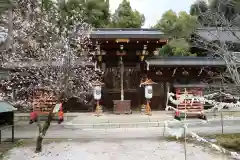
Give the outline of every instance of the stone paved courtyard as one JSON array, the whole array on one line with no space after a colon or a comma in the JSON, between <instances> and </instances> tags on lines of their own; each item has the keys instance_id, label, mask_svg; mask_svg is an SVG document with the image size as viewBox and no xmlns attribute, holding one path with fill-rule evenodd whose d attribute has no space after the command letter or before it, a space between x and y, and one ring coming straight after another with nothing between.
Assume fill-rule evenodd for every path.
<instances>
[{"instance_id":1,"label":"stone paved courtyard","mask_svg":"<svg viewBox=\"0 0 240 160\"><path fill-rule=\"evenodd\" d=\"M47 160L51 159L62 160L118 160L137 160L135 159L144 160L184 160L184 155L183 144L175 142L167 142L163 140L158 139L152 140L136 140L132 140L100 141L78 142L74 142L74 140L70 140L65 142L60 142L52 143L44 145L43 153L35 154L33 146L22 148L17 148L13 149L8 153L8 157L5 157L4 160ZM187 151L188 160L226 160L231 159L226 156L213 151L193 144L187 144L188 153Z\"/></svg>"}]
</instances>

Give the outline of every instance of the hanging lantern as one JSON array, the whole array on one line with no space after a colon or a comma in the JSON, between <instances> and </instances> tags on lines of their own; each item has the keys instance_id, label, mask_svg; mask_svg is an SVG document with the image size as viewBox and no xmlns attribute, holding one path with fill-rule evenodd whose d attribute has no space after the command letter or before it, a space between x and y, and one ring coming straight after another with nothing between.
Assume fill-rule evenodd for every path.
<instances>
[{"instance_id":1,"label":"hanging lantern","mask_svg":"<svg viewBox=\"0 0 240 160\"><path fill-rule=\"evenodd\" d=\"M156 75L163 75L163 74L159 69L156 73Z\"/></svg>"},{"instance_id":2,"label":"hanging lantern","mask_svg":"<svg viewBox=\"0 0 240 160\"><path fill-rule=\"evenodd\" d=\"M189 75L189 72L185 70L181 73L186 76Z\"/></svg>"}]
</instances>

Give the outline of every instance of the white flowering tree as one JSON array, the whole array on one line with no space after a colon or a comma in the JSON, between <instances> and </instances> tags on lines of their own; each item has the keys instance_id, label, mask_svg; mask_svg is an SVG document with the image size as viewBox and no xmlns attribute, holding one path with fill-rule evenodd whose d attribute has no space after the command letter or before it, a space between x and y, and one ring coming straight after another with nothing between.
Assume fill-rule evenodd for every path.
<instances>
[{"instance_id":1,"label":"white flowering tree","mask_svg":"<svg viewBox=\"0 0 240 160\"><path fill-rule=\"evenodd\" d=\"M91 82L101 77L101 73L97 73L93 70L91 62L90 53L95 51L90 49L91 43L89 39L89 35L91 31L91 26L85 23L81 19L81 9L78 7L72 8L72 6L63 1L49 1L51 0L34 1L26 0L22 1L18 0L12 11L13 27L12 35L8 33L8 37L13 36L10 45L3 41L3 45L5 45L5 49L2 53L2 67L11 69L10 79L1 81L2 88L4 88L6 92L16 90L16 97L15 101L26 101L30 91L39 86L49 88L57 93L57 102L64 99L66 100L71 97L79 97L83 102L87 103L86 98L91 92L92 87ZM36 145L36 152L41 152L42 148L42 141L51 123L53 116L53 107L43 125L38 122L39 132ZM8 14L2 14L2 21L8 21L9 18ZM5 27L7 32L9 32L9 28Z\"/></svg>"},{"instance_id":2,"label":"white flowering tree","mask_svg":"<svg viewBox=\"0 0 240 160\"><path fill-rule=\"evenodd\" d=\"M240 3L234 1L234 5L228 1L219 1L215 9L211 9L211 8L201 11L201 6L199 6L198 20L198 27L201 28L196 31L196 36L192 37L191 40L193 45L206 51L213 54L213 56L219 56L226 62L227 72L222 75L219 79L223 79L223 83L230 81L235 84L234 87L231 87L234 92L236 92L236 87L239 94L240 79L239 68L240 56L239 47L240 37L240 33L239 26L240 28L239 20L240 16L238 12L234 13L231 13L231 19L222 9L222 7L229 7L229 10L234 10L236 6Z\"/></svg>"}]
</instances>

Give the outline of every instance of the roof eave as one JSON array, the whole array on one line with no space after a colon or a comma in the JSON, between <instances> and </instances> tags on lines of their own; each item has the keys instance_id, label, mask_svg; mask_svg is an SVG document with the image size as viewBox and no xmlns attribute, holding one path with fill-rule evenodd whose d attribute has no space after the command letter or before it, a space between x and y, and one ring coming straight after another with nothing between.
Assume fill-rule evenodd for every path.
<instances>
[{"instance_id":1,"label":"roof eave","mask_svg":"<svg viewBox=\"0 0 240 160\"><path fill-rule=\"evenodd\" d=\"M204 57L198 57L192 58L186 57L172 58L167 57L165 58L147 59L146 62L150 66L184 66L208 66L221 67L221 66L225 67L226 65L225 61L221 59L211 59Z\"/></svg>"},{"instance_id":2,"label":"roof eave","mask_svg":"<svg viewBox=\"0 0 240 160\"><path fill-rule=\"evenodd\" d=\"M119 39L123 38L132 39L158 39L167 38L167 36L163 34L138 34L140 35L136 34L92 34L91 33L90 38L95 39L116 39L120 38Z\"/></svg>"}]
</instances>

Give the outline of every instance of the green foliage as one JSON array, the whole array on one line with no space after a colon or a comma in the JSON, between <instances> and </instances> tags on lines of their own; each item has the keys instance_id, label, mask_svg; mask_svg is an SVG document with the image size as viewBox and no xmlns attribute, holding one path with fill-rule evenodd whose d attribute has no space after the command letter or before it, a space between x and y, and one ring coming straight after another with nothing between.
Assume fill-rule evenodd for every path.
<instances>
[{"instance_id":1,"label":"green foliage","mask_svg":"<svg viewBox=\"0 0 240 160\"><path fill-rule=\"evenodd\" d=\"M159 56L167 57L170 56L197 56L196 52L195 54L193 54L191 53L188 48L180 47L174 47L169 44L164 45L162 48L159 49Z\"/></svg>"},{"instance_id":2,"label":"green foliage","mask_svg":"<svg viewBox=\"0 0 240 160\"><path fill-rule=\"evenodd\" d=\"M194 55L196 54L192 55L189 51L190 46L187 40L195 30L198 27L197 22L197 17L193 16L190 15L185 12L181 12L177 15L176 13L171 10L165 12L162 17L157 23L154 27L155 28L159 29L165 33L169 35L170 35L171 39L168 45L166 45L160 49L160 55L177 56L196 56Z\"/></svg>"},{"instance_id":3,"label":"green foliage","mask_svg":"<svg viewBox=\"0 0 240 160\"><path fill-rule=\"evenodd\" d=\"M183 48L173 48L173 52L174 56L188 56L189 54L188 50L187 50Z\"/></svg>"},{"instance_id":4,"label":"green foliage","mask_svg":"<svg viewBox=\"0 0 240 160\"><path fill-rule=\"evenodd\" d=\"M202 13L206 12L208 10L208 6L206 2L207 1L201 0L200 1L196 1L195 3L191 5L190 10L190 15L194 16L198 16Z\"/></svg>"},{"instance_id":5,"label":"green foliage","mask_svg":"<svg viewBox=\"0 0 240 160\"><path fill-rule=\"evenodd\" d=\"M45 11L48 12L52 10L56 10L59 13L60 17L58 17L58 22L61 27L62 25L71 26L77 19L77 21L82 20L87 23L92 25L93 27L97 27L99 28L107 26L109 24L110 18L109 1L107 0L59 0L55 1L58 3L54 4L52 0L42 0L42 5Z\"/></svg>"},{"instance_id":6,"label":"green foliage","mask_svg":"<svg viewBox=\"0 0 240 160\"><path fill-rule=\"evenodd\" d=\"M12 3L14 3L10 0L0 0L0 14L1 14L6 11L10 6L11 8Z\"/></svg>"},{"instance_id":7,"label":"green foliage","mask_svg":"<svg viewBox=\"0 0 240 160\"><path fill-rule=\"evenodd\" d=\"M166 45L163 46L163 47L159 49L159 56L164 56L162 57L171 56L173 55L173 50L171 46L166 44Z\"/></svg>"},{"instance_id":8,"label":"green foliage","mask_svg":"<svg viewBox=\"0 0 240 160\"><path fill-rule=\"evenodd\" d=\"M145 17L141 13L136 10L132 10L131 5L130 7L130 2L126 0L123 0L121 4L119 6L115 12L112 17L112 22L111 26L115 28L139 28L143 25L145 21Z\"/></svg>"},{"instance_id":9,"label":"green foliage","mask_svg":"<svg viewBox=\"0 0 240 160\"><path fill-rule=\"evenodd\" d=\"M203 17L202 13L206 13L206 11L209 11L213 13L217 13L224 17L227 20L231 22L234 20L237 21L240 19L236 20L235 20L238 16L239 18L240 10L240 0L209 0L209 4L207 5L205 1L201 0L202 1L198 1L193 4L192 5L190 9L190 14L193 15L198 16L198 18L199 22L203 25L217 25L213 22L211 24L211 21L215 21L218 20L215 18L219 18L219 21L223 20L222 19L221 17L213 17L210 20L211 15L210 17L204 16ZM207 19L206 21L205 23L205 19ZM209 15L208 13L207 15ZM214 20L213 19L214 18Z\"/></svg>"},{"instance_id":10,"label":"green foliage","mask_svg":"<svg viewBox=\"0 0 240 160\"><path fill-rule=\"evenodd\" d=\"M82 6L84 9L84 18L85 22L89 23L90 24L94 27L97 28L106 27L110 22L110 11L109 0L91 0L85 1L87 0L81 0L82 2Z\"/></svg>"},{"instance_id":11,"label":"green foliage","mask_svg":"<svg viewBox=\"0 0 240 160\"><path fill-rule=\"evenodd\" d=\"M185 12L180 12L178 17L177 24L178 28L180 29L179 38L189 38L196 29L197 27L198 29L197 18L198 17L192 16L190 15Z\"/></svg>"},{"instance_id":12,"label":"green foliage","mask_svg":"<svg viewBox=\"0 0 240 160\"><path fill-rule=\"evenodd\" d=\"M171 10L169 10L165 12L162 16L162 17L153 28L159 29L165 33L169 35L172 35L174 37L178 35L178 31L176 25L176 21L177 23L178 18L177 14Z\"/></svg>"},{"instance_id":13,"label":"green foliage","mask_svg":"<svg viewBox=\"0 0 240 160\"><path fill-rule=\"evenodd\" d=\"M223 135L221 134L208 136L207 138L209 138L217 140L216 143L217 144L227 149L233 150L239 152L240 150L240 134L236 133L237 134L223 134Z\"/></svg>"},{"instance_id":14,"label":"green foliage","mask_svg":"<svg viewBox=\"0 0 240 160\"><path fill-rule=\"evenodd\" d=\"M155 28L159 29L165 33L169 35L173 38L188 38L195 30L198 27L197 22L197 18L188 14L185 12L181 12L177 15L176 13L171 10L170 10L166 12L165 12L162 17L157 23L154 27Z\"/></svg>"},{"instance_id":15,"label":"green foliage","mask_svg":"<svg viewBox=\"0 0 240 160\"><path fill-rule=\"evenodd\" d=\"M52 0L41 0L42 4L42 6L43 8L41 9L45 9L47 11L51 10L52 8L53 10L54 4Z\"/></svg>"},{"instance_id":16,"label":"green foliage","mask_svg":"<svg viewBox=\"0 0 240 160\"><path fill-rule=\"evenodd\" d=\"M196 1L195 3L191 5L190 10L190 14L193 16L197 16L197 19L200 24L204 25L206 17L202 14L206 13L206 10L207 12L209 8L206 2L207 1L201 0L200 1Z\"/></svg>"},{"instance_id":17,"label":"green foliage","mask_svg":"<svg viewBox=\"0 0 240 160\"><path fill-rule=\"evenodd\" d=\"M182 48L186 50L188 50L190 47L189 43L183 38L179 38L177 39L172 39L169 43L170 46L177 48Z\"/></svg>"},{"instance_id":18,"label":"green foliage","mask_svg":"<svg viewBox=\"0 0 240 160\"><path fill-rule=\"evenodd\" d=\"M226 19L231 20L235 18L240 12L239 8L240 6L240 1L238 0L210 0L209 2L209 6L210 10L214 11L215 12L222 13L225 17Z\"/></svg>"}]
</instances>

